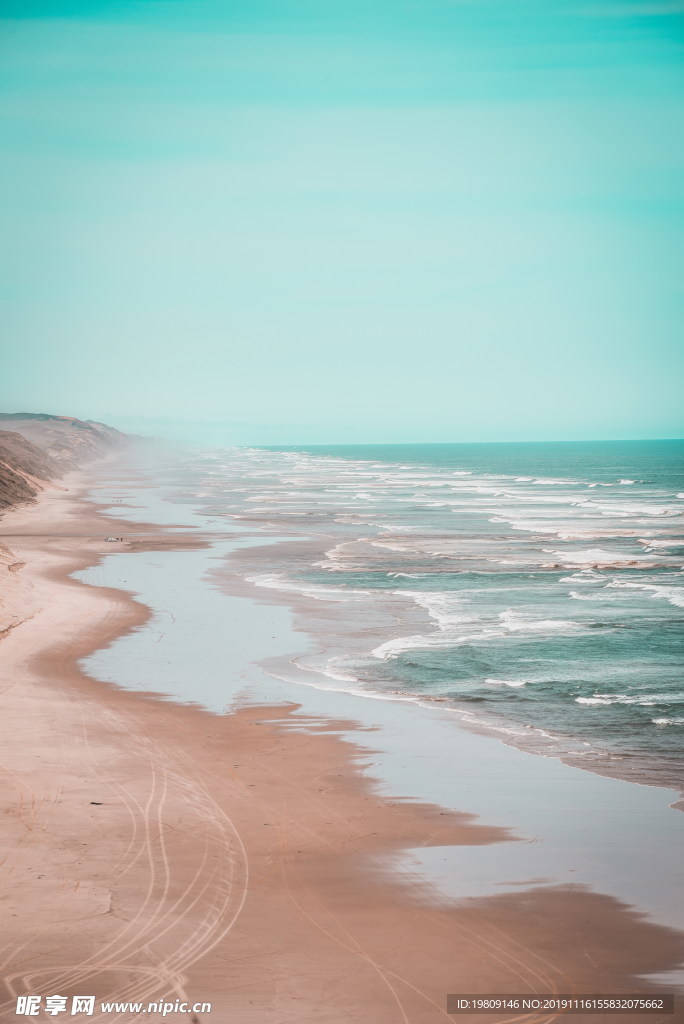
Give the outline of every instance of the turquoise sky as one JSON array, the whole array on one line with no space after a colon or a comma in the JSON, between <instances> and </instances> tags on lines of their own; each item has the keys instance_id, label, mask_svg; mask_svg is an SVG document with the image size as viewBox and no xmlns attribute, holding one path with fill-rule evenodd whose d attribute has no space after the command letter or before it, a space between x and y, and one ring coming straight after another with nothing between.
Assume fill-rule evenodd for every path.
<instances>
[{"instance_id":1,"label":"turquoise sky","mask_svg":"<svg viewBox=\"0 0 684 1024\"><path fill-rule=\"evenodd\" d=\"M666 437L683 436L684 3L658 0L160 0L133 2L3 0L0 25L1 311L4 337L0 402L4 409L68 413L131 426L247 443L300 443Z\"/></svg>"}]
</instances>

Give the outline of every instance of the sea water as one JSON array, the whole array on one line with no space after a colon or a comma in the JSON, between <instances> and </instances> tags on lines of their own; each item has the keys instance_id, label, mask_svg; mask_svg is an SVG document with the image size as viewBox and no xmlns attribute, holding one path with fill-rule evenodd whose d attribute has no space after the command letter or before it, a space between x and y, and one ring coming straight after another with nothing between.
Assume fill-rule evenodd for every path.
<instances>
[{"instance_id":1,"label":"sea water","mask_svg":"<svg viewBox=\"0 0 684 1024\"><path fill-rule=\"evenodd\" d=\"M243 549L227 568L256 588L265 588L297 607L300 625L318 639L315 652L271 668L283 677L388 698L443 703L475 727L497 731L509 741L622 776L681 786L684 748L683 621L684 611L684 441L635 441L550 444L441 444L197 450L185 458L178 500L190 502L218 520L228 517L282 539L275 545Z\"/></svg>"}]
</instances>

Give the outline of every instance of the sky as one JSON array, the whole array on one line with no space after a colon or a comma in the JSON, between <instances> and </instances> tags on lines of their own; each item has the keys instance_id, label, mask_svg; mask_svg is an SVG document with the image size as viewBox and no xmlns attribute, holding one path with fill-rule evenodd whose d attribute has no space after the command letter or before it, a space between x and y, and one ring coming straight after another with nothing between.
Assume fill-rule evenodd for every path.
<instances>
[{"instance_id":1,"label":"sky","mask_svg":"<svg viewBox=\"0 0 684 1024\"><path fill-rule=\"evenodd\" d=\"M102 420L126 429L242 444L539 440L682 437L684 360L684 2L674 0L3 0L0 18L0 327L0 407L5 411L52 412Z\"/></svg>"}]
</instances>

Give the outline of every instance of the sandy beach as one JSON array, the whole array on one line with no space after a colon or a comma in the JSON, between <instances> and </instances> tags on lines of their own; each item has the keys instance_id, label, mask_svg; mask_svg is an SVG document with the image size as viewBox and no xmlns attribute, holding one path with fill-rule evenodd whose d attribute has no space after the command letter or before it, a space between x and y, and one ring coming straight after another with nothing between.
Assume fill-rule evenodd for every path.
<instances>
[{"instance_id":1,"label":"sandy beach","mask_svg":"<svg viewBox=\"0 0 684 1024\"><path fill-rule=\"evenodd\" d=\"M2 601L2 780L4 812L0 826L2 1020L14 1020L18 995L96 996L95 1020L162 1020L161 1012L99 1011L100 1000L212 1004L183 1015L204 1022L431 1024L441 1019L548 1021L550 1013L450 1017L446 1012L446 993L663 993L674 989L649 977L675 970L684 958L684 936L613 897L583 885L551 885L456 901L398 865L405 850L465 847L491 851L522 838L479 815L385 793L367 771L372 736L361 745L348 739L357 723L307 712L293 688L289 703L245 702L224 715L113 686L86 675L78 661L145 625L152 612L123 589L91 586L69 577L118 550L128 555L202 549L212 544L211 535L114 518L86 496L92 477L81 472L46 490L37 503L7 512L0 521L0 541L9 551ZM634 1020L634 1014L596 1014L586 1020ZM678 1016L655 1014L644 1019L666 1022Z\"/></svg>"}]
</instances>

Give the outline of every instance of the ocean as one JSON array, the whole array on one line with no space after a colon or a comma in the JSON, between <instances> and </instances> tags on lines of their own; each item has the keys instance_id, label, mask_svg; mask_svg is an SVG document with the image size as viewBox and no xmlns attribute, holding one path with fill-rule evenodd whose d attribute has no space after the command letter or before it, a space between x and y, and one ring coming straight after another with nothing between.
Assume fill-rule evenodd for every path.
<instances>
[{"instance_id":1,"label":"ocean","mask_svg":"<svg viewBox=\"0 0 684 1024\"><path fill-rule=\"evenodd\" d=\"M476 730L496 733L507 742L604 773L655 784L681 786L684 778L684 629L684 441L635 441L625 442L379 445L198 449L186 454L177 469L175 500L193 505L217 525L230 518L274 543L240 547L215 574L217 585L228 587L235 579L295 609L298 627L313 639L309 650L265 665L278 678L387 699L439 704Z\"/></svg>"}]
</instances>

